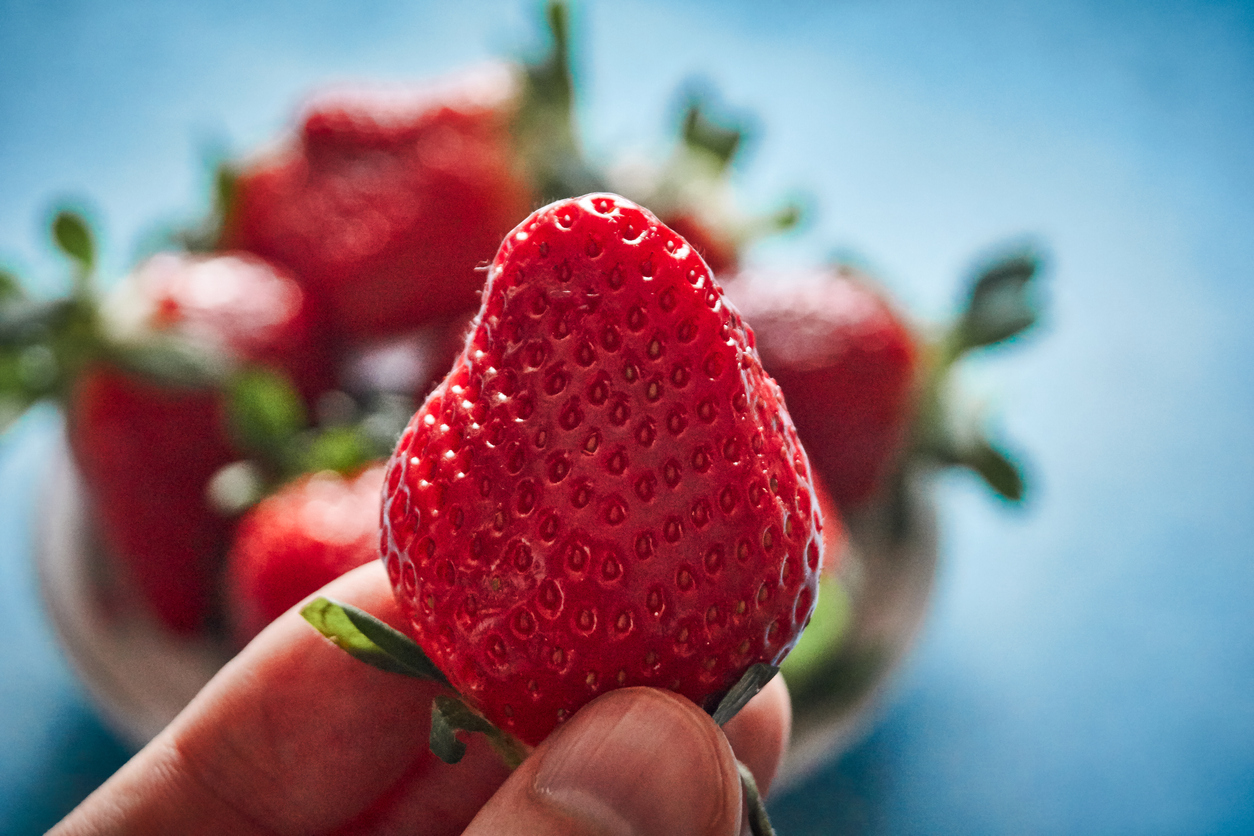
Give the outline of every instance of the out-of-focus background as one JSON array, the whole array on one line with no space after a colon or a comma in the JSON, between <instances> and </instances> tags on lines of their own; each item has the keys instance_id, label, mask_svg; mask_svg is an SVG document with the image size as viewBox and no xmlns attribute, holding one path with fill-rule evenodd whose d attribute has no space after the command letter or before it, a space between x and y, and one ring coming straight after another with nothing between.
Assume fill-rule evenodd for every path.
<instances>
[{"instance_id":1,"label":"out-of-focus background","mask_svg":"<svg viewBox=\"0 0 1254 836\"><path fill-rule=\"evenodd\" d=\"M965 383L1027 463L1032 491L1022 510L1004 506L962 474L940 482L942 573L924 632L870 734L845 755L772 800L781 833L1245 833L1254 830L1254 170L1254 4L1213 2L810 2L748 3L636 0L575 6L584 139L597 158L629 148L662 154L676 125L679 87L699 77L731 108L756 113L757 133L738 176L747 206L767 209L783 194L808 194L814 211L803 231L756 249L754 260L804 263L852 249L876 267L911 311L928 320L952 311L968 267L995 245L1029 238L1048 247L1044 326L969 369ZM156 224L193 218L206 206L212 150L246 151L275 136L311 87L342 78L416 79L537 47L538 7L528 0L448 4L424 2L44 2L0 0L0 264L55 291L65 271L45 235L51 206L67 197L88 208L102 235L106 275L120 275ZM0 741L0 833L40 833L122 763L128 753L96 719L61 655L37 598L31 555L41 482L58 429L54 411L39 408L0 441Z\"/></svg>"}]
</instances>

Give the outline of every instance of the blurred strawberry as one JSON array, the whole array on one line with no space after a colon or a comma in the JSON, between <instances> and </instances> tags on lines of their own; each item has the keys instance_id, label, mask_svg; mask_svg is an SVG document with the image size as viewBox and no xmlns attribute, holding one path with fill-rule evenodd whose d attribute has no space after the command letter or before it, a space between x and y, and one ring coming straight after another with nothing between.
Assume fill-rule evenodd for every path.
<instances>
[{"instance_id":1,"label":"blurred strawberry","mask_svg":"<svg viewBox=\"0 0 1254 836\"><path fill-rule=\"evenodd\" d=\"M310 474L291 482L256 505L241 518L227 558L225 603L235 640L242 646L287 609L343 573L378 557L380 500L384 470L378 464L348 477L329 471Z\"/></svg>"},{"instance_id":2,"label":"blurred strawberry","mask_svg":"<svg viewBox=\"0 0 1254 836\"><path fill-rule=\"evenodd\" d=\"M0 378L6 401L22 405L43 397L58 397L66 407L69 440L106 548L120 561L162 624L183 634L203 628L211 617L215 569L223 551L230 523L210 507L205 492L213 473L240 456L226 422L227 400L222 389L246 367L267 364L287 374L311 397L326 385L327 365L312 339L314 331L302 289L290 278L252 255L195 256L164 254L148 259L102 302L93 290L94 244L85 222L66 212L54 221L54 239L76 265L74 294L68 299L36 304L16 292L0 303L0 368L18 371Z\"/></svg>"},{"instance_id":3,"label":"blurred strawberry","mask_svg":"<svg viewBox=\"0 0 1254 836\"><path fill-rule=\"evenodd\" d=\"M751 326L764 367L780 385L801 438L836 504L844 509L869 499L906 447L913 410L919 352L915 337L904 320L867 278L846 267L836 267L805 277L749 274L728 285L728 293Z\"/></svg>"},{"instance_id":4,"label":"blurred strawberry","mask_svg":"<svg viewBox=\"0 0 1254 836\"><path fill-rule=\"evenodd\" d=\"M913 328L872 278L845 264L803 274L748 273L728 286L728 293L752 327L763 365L780 385L801 438L837 506L845 511L878 499L899 500L899 485L890 483L908 460L969 468L1000 496L1013 502L1022 498L1024 484L1016 462L986 437L979 423L959 418L950 384L950 368L969 352L1007 342L1035 324L1038 315L1033 291L1040 258L1031 252L1015 252L990 262L975 273L960 312L936 340L927 340Z\"/></svg>"},{"instance_id":5,"label":"blurred strawberry","mask_svg":"<svg viewBox=\"0 0 1254 836\"><path fill-rule=\"evenodd\" d=\"M476 309L486 267L504 235L539 202L586 184L587 174L578 158L570 117L571 87L566 57L565 12L557 5L549 10L555 48L546 61L532 67L494 65L421 87L335 89L315 97L307 106L298 131L274 150L242 165L229 189L220 245L252 251L287 267L326 305L334 332L352 343L418 328L436 318Z\"/></svg>"}]
</instances>

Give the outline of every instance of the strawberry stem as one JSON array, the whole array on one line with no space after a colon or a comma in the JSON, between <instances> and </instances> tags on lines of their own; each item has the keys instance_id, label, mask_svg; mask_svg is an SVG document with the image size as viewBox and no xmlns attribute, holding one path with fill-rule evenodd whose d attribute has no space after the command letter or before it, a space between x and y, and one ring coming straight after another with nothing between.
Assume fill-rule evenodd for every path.
<instances>
[{"instance_id":1,"label":"strawberry stem","mask_svg":"<svg viewBox=\"0 0 1254 836\"><path fill-rule=\"evenodd\" d=\"M748 823L750 831L754 836L775 836L775 831L770 821L765 804L752 773L744 763L737 759L736 764L740 776L744 798L748 813Z\"/></svg>"}]
</instances>

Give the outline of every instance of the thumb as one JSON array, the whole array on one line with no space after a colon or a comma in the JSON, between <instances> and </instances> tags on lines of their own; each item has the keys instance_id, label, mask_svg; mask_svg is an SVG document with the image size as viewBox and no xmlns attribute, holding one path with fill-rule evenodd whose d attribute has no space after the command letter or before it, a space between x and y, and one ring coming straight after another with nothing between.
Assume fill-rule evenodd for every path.
<instances>
[{"instance_id":1,"label":"thumb","mask_svg":"<svg viewBox=\"0 0 1254 836\"><path fill-rule=\"evenodd\" d=\"M669 692L644 687L611 691L586 706L542 743L484 806L464 834L471 836L547 833L562 836L602 834L653 836L732 836L740 831L742 803L740 785L734 757L726 739L711 718L689 701Z\"/></svg>"}]
</instances>

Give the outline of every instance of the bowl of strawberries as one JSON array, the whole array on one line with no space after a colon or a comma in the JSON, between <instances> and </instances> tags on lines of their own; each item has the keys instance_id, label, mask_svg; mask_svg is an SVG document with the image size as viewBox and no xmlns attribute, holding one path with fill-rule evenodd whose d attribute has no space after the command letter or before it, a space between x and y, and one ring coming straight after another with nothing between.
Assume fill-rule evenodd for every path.
<instances>
[{"instance_id":1,"label":"bowl of strawberries","mask_svg":"<svg viewBox=\"0 0 1254 836\"><path fill-rule=\"evenodd\" d=\"M934 470L965 466L1010 502L1023 494L1016 466L978 427L956 425L951 369L968 354L1012 339L1035 322L1036 255L1014 250L975 270L961 314L944 329L921 328L869 273L844 263L775 270L741 260L752 239L796 223L791 205L757 217L738 211L727 184L741 131L699 99L689 103L672 158L646 171L595 167L579 152L564 7L548 8L551 49L532 63L503 63L413 87L332 89L310 97L287 134L259 154L222 166L213 212L104 292L97 287L92 230L72 211L57 215L51 231L75 278L69 298L34 302L13 282L0 296L9 400L20 405L51 397L64 409L65 441L50 469L37 552L41 589L66 653L113 728L136 746L156 735L234 653L282 612L303 605L318 629L331 629L317 590L348 569L380 560L413 627L406 641L462 699L449 718L476 717L525 750L596 694L632 684L671 688L720 715L780 669L792 692L795 733L784 777L798 775L846 745L867 722L923 621L938 560Z\"/></svg>"}]
</instances>

